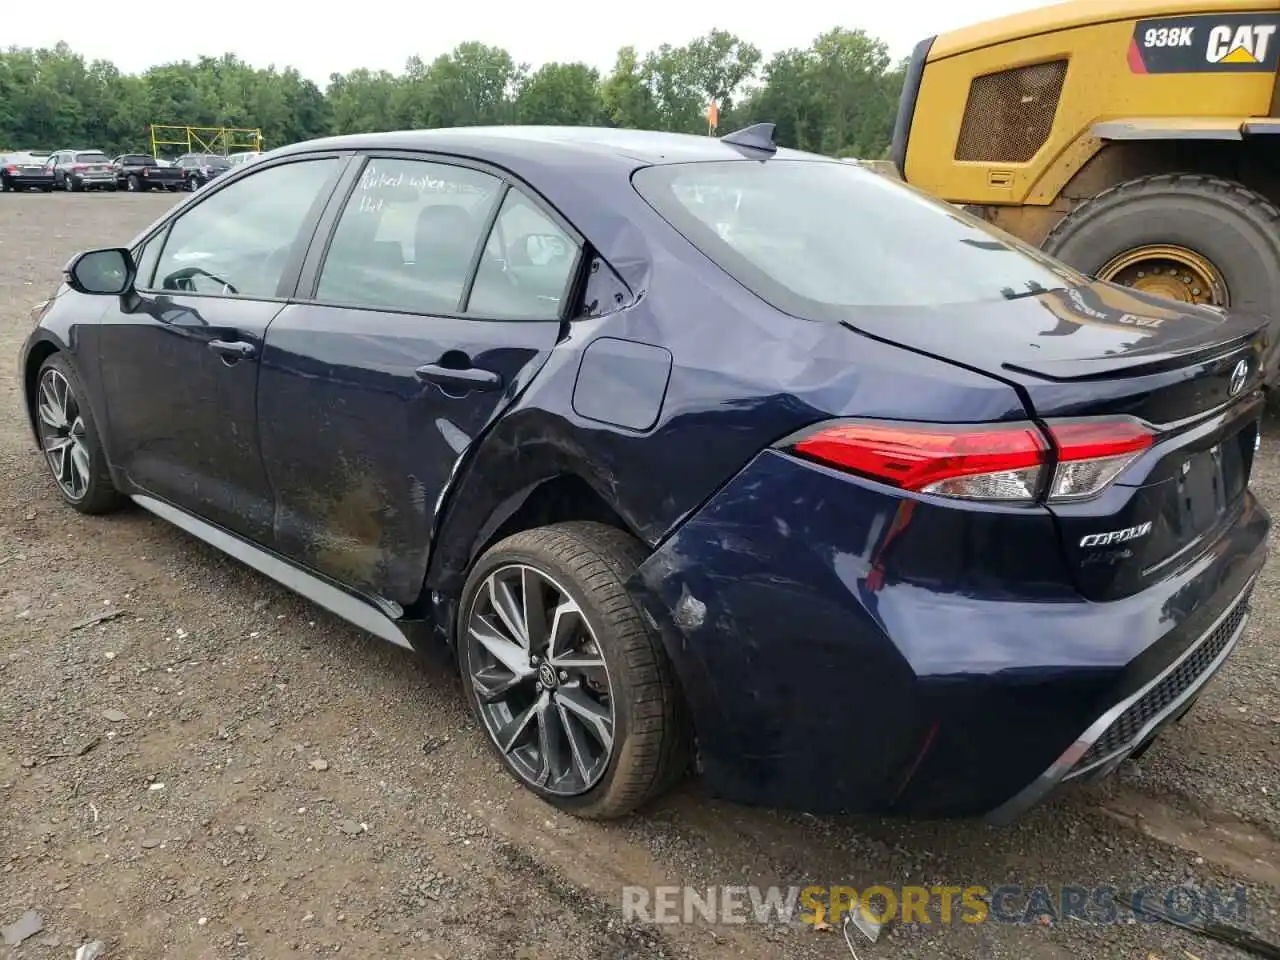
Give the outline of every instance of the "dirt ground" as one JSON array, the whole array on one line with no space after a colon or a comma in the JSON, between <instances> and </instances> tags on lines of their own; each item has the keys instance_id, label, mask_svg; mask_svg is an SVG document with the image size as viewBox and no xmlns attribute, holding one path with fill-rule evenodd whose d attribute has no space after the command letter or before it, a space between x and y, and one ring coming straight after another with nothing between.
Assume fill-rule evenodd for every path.
<instances>
[{"instance_id":1,"label":"dirt ground","mask_svg":"<svg viewBox=\"0 0 1280 960\"><path fill-rule=\"evenodd\" d=\"M48 292L66 260L78 249L122 243L178 199L170 195L5 195L0 209L0 927L36 910L44 928L0 957L70 959L85 941L102 941L106 958L266 958L331 955L408 960L617 960L654 957L847 958L851 952L838 930L758 925L642 925L622 920L622 885L982 884L1249 887L1249 925L1280 941L1280 647L1280 564L1265 571L1246 639L1187 719L1108 784L1063 794L1012 828L813 817L739 808L716 801L692 781L643 816L615 825L588 824L560 815L519 789L491 757L450 671L360 633L140 510L89 520L60 505L21 417L14 356L29 327L29 306ZM1122 922L1108 927L1067 920L1048 924L901 924L873 943L854 940L859 958L956 958L1205 960L1248 955L1164 923ZM1254 487L1269 505L1280 505L1280 429L1267 431ZM122 615L87 627L82 622L110 610Z\"/></svg>"}]
</instances>

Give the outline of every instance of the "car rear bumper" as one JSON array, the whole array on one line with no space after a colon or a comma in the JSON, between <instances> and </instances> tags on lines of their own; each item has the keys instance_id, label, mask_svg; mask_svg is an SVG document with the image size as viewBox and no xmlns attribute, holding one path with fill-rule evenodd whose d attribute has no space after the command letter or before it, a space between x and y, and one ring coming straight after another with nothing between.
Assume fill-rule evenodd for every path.
<instances>
[{"instance_id":1,"label":"car rear bumper","mask_svg":"<svg viewBox=\"0 0 1280 960\"><path fill-rule=\"evenodd\" d=\"M976 526L948 526L936 512L919 522L896 524L905 499L894 492L772 451L759 456L658 548L640 569L635 590L662 631L695 720L703 775L714 792L738 802L821 811L932 816L987 816L1007 822L1066 781L1105 775L1188 705L1229 654L1243 629L1249 588L1265 560L1269 516L1250 493L1221 541L1178 573L1134 596L1102 604L998 579L958 581L920 575L901 560L877 561L889 537L920 540L897 555L976 551L963 563L1011 549ZM1033 546L1015 544L1014 560ZM1038 548L1057 550L1048 538Z\"/></svg>"},{"instance_id":2,"label":"car rear bumper","mask_svg":"<svg viewBox=\"0 0 1280 960\"><path fill-rule=\"evenodd\" d=\"M52 174L14 174L4 173L5 182L19 188L30 188L53 185L54 181Z\"/></svg>"},{"instance_id":3,"label":"car rear bumper","mask_svg":"<svg viewBox=\"0 0 1280 960\"><path fill-rule=\"evenodd\" d=\"M987 815L992 824L1008 824L1040 801L1062 783L1072 781L1091 783L1106 778L1131 756L1145 749L1164 727L1184 715L1206 684L1215 676L1241 638L1249 619L1251 595L1255 580L1251 579L1243 591L1223 610L1200 637L1161 672L1136 691L1115 704L1094 721L1050 767L1023 790Z\"/></svg>"}]
</instances>

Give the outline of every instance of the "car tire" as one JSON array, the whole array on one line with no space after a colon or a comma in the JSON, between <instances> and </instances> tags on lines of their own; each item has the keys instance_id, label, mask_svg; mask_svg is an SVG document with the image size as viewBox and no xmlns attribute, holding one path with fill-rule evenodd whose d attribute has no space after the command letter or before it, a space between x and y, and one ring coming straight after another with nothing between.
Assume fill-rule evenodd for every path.
<instances>
[{"instance_id":1,"label":"car tire","mask_svg":"<svg viewBox=\"0 0 1280 960\"><path fill-rule=\"evenodd\" d=\"M49 356L38 370L34 413L41 449L60 496L71 507L84 514L102 514L118 508L124 500L112 480L96 423L86 399L87 392L72 363L60 352ZM56 437L70 442L62 448L61 457L52 448ZM57 423L60 414L63 423Z\"/></svg>"},{"instance_id":2,"label":"car tire","mask_svg":"<svg viewBox=\"0 0 1280 960\"><path fill-rule=\"evenodd\" d=\"M643 546L628 534L602 523L570 522L519 532L488 549L474 565L461 595L456 646L465 694L495 753L518 782L565 812L588 819L611 819L628 815L671 786L687 770L690 740L674 672L656 630L648 624L626 585L647 554ZM560 624L560 641L550 648L549 628L526 629L524 647L502 638L519 638L519 624L510 629L499 611L499 597L513 598L519 593L518 617L523 624ZM522 681L493 654L495 648L523 674ZM497 647L491 629L499 628ZM518 718L528 721L515 730Z\"/></svg>"},{"instance_id":3,"label":"car tire","mask_svg":"<svg viewBox=\"0 0 1280 960\"><path fill-rule=\"evenodd\" d=\"M77 192L77 188L72 178L67 176L64 180L64 188L68 193Z\"/></svg>"},{"instance_id":4,"label":"car tire","mask_svg":"<svg viewBox=\"0 0 1280 960\"><path fill-rule=\"evenodd\" d=\"M140 180L138 176L134 174L131 174L127 176L126 185L127 191L132 192L139 192L142 188Z\"/></svg>"}]
</instances>

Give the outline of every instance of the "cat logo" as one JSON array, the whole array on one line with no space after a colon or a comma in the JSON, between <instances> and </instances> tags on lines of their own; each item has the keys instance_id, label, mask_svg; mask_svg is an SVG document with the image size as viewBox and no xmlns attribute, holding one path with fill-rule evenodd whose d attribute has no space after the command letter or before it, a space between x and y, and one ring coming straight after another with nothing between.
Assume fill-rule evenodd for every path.
<instances>
[{"instance_id":1,"label":"cat logo","mask_svg":"<svg viewBox=\"0 0 1280 960\"><path fill-rule=\"evenodd\" d=\"M1206 51L1206 58L1209 63L1228 65L1257 65L1266 62L1268 50L1277 30L1276 24L1246 25L1235 27L1224 25L1216 26L1210 31Z\"/></svg>"}]
</instances>

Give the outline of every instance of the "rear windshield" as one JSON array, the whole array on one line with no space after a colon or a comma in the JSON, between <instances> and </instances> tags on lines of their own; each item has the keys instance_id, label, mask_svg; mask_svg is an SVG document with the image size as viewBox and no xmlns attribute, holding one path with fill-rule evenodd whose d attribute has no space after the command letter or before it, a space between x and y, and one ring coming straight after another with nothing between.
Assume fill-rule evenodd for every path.
<instances>
[{"instance_id":1,"label":"rear windshield","mask_svg":"<svg viewBox=\"0 0 1280 960\"><path fill-rule=\"evenodd\" d=\"M75 162L82 163L102 163L109 162L107 157L102 152L83 152L75 154Z\"/></svg>"},{"instance_id":2,"label":"rear windshield","mask_svg":"<svg viewBox=\"0 0 1280 960\"><path fill-rule=\"evenodd\" d=\"M806 317L838 319L857 307L924 307L1011 299L1065 286L1081 279L1045 256L962 211L857 165L839 162L772 160L761 163L737 161L661 165L641 169L633 175L634 188L672 225L721 268L766 301L787 312Z\"/></svg>"},{"instance_id":3,"label":"rear windshield","mask_svg":"<svg viewBox=\"0 0 1280 960\"><path fill-rule=\"evenodd\" d=\"M154 165L156 161L152 157L145 155L126 155L121 158L122 163L128 165Z\"/></svg>"}]
</instances>

